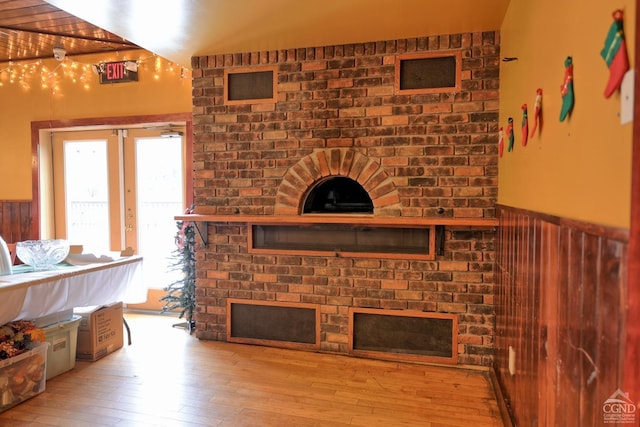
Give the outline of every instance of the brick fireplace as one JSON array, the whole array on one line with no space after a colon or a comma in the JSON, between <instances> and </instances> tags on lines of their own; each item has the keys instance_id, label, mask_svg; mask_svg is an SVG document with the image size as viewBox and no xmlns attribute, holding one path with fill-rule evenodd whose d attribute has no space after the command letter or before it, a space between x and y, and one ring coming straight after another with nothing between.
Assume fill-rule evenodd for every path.
<instances>
[{"instance_id":1,"label":"brick fireplace","mask_svg":"<svg viewBox=\"0 0 640 427\"><path fill-rule=\"evenodd\" d=\"M194 199L197 213L207 215L206 244L198 247L196 336L201 339L228 340L228 300L310 305L319 309L319 350L350 354L349 315L354 308L451 315L456 318L457 363L490 366L494 329L493 287L494 283L495 200L497 193L497 159L499 36L496 31L341 45L199 57L193 59L194 139ZM251 228L254 223L282 222L302 217L305 198L315 184L332 177L347 177L361 185L373 201L373 214L354 215L358 222L399 221L406 225L428 223L437 227L435 252L426 256L357 256L252 250ZM396 88L397 57L406 54L434 53L453 52L460 57L460 87L454 90L400 93ZM269 102L229 102L225 85L226 72L235 69L249 70L267 66L274 71L274 99Z\"/></svg>"}]
</instances>

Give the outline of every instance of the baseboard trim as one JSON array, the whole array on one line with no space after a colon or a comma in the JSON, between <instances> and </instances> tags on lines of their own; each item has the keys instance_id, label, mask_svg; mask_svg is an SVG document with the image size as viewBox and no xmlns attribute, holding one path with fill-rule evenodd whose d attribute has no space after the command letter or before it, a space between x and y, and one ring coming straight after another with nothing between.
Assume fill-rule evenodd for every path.
<instances>
[{"instance_id":1,"label":"baseboard trim","mask_svg":"<svg viewBox=\"0 0 640 427\"><path fill-rule=\"evenodd\" d=\"M488 370L489 380L494 392L496 399L501 415L502 420L505 427L514 427L514 423L512 419L498 380L494 369L493 367Z\"/></svg>"}]
</instances>

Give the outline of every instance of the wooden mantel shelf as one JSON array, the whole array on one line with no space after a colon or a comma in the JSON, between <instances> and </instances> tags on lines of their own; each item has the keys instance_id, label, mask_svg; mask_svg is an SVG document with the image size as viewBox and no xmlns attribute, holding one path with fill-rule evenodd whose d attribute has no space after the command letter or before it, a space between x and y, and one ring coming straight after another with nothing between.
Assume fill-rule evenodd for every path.
<instances>
[{"instance_id":1,"label":"wooden mantel shelf","mask_svg":"<svg viewBox=\"0 0 640 427\"><path fill-rule=\"evenodd\" d=\"M199 214L186 214L175 216L175 220L197 222L226 223L276 224L342 224L365 225L396 225L429 226L433 225L456 226L491 227L498 227L498 220L494 218L436 218L414 217L378 217L367 215L316 215L312 214L296 215L221 215Z\"/></svg>"},{"instance_id":2,"label":"wooden mantel shelf","mask_svg":"<svg viewBox=\"0 0 640 427\"><path fill-rule=\"evenodd\" d=\"M185 214L175 216L174 220L193 222L204 246L208 247L208 223L244 223L256 225L294 225L317 224L342 224L372 226L389 226L436 227L436 231L445 226L480 227L498 227L498 220L494 218L436 218L414 217L377 217L369 215L338 215L316 214L292 215L223 215L201 214ZM439 232L438 247L443 246L443 233Z\"/></svg>"}]
</instances>

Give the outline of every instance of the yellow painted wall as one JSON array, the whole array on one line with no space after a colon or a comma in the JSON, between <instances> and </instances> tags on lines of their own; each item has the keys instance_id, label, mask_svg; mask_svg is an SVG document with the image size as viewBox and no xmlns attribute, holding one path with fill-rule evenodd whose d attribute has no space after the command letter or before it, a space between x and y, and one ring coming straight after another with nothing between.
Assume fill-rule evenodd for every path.
<instances>
[{"instance_id":1,"label":"yellow painted wall","mask_svg":"<svg viewBox=\"0 0 640 427\"><path fill-rule=\"evenodd\" d=\"M12 85L8 72L0 73L0 165L0 200L31 200L31 140L30 125L32 121L76 119L190 112L192 108L190 72L186 73L186 78L181 78L181 69L162 59L156 68L156 60L151 53L144 51L134 51L119 54L95 55L70 58L63 63L70 66L74 61L81 69L83 64L94 64L103 61L116 61L124 59L141 59L138 82L103 85L98 84L98 76L92 72L87 74L88 88L78 79L84 74L80 68L75 73L78 80L74 83L68 73L65 78L63 68L57 67L59 86L57 90L51 87L43 89L41 83L41 65L34 66L34 75L23 80L31 83L29 88L22 87L17 76ZM43 62L50 70L60 65L54 58ZM13 68L22 72L21 63L16 63ZM0 64L0 70L6 70L9 64Z\"/></svg>"},{"instance_id":2,"label":"yellow painted wall","mask_svg":"<svg viewBox=\"0 0 640 427\"><path fill-rule=\"evenodd\" d=\"M599 54L612 21L612 12L620 7L625 13L625 27L630 63L634 64L635 0L554 0L514 1L510 2L501 30L501 57L518 57L517 61L500 63L500 125L506 129L508 117L514 117L515 139L514 152L506 152L499 162L499 203L530 210L599 224L628 228L630 212L632 124L621 125L618 115L620 111L620 93L605 100L603 93L610 73ZM536 88L543 88L543 127L540 134L529 140L527 147L521 145L522 104L527 102L529 109L529 126L532 122ZM575 106L569 119L560 122L561 95L560 90L564 75L564 59L572 55L574 66Z\"/></svg>"}]
</instances>

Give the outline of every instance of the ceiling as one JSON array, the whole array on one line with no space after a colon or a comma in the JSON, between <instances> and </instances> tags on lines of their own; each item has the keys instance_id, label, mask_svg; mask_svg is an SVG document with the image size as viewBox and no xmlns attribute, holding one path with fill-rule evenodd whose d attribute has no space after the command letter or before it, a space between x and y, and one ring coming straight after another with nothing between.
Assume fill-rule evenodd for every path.
<instances>
[{"instance_id":1,"label":"ceiling","mask_svg":"<svg viewBox=\"0 0 640 427\"><path fill-rule=\"evenodd\" d=\"M510 0L89 0L0 0L0 62L53 56L53 46L63 45L68 56L100 52L120 51L141 47L180 65L189 67L193 56L283 49L385 40L454 33L499 30Z\"/></svg>"},{"instance_id":2,"label":"ceiling","mask_svg":"<svg viewBox=\"0 0 640 427\"><path fill-rule=\"evenodd\" d=\"M140 47L119 37L53 6L41 0L0 0L0 62L28 60L53 57L53 47L63 47L67 53L75 55L127 50Z\"/></svg>"}]
</instances>

